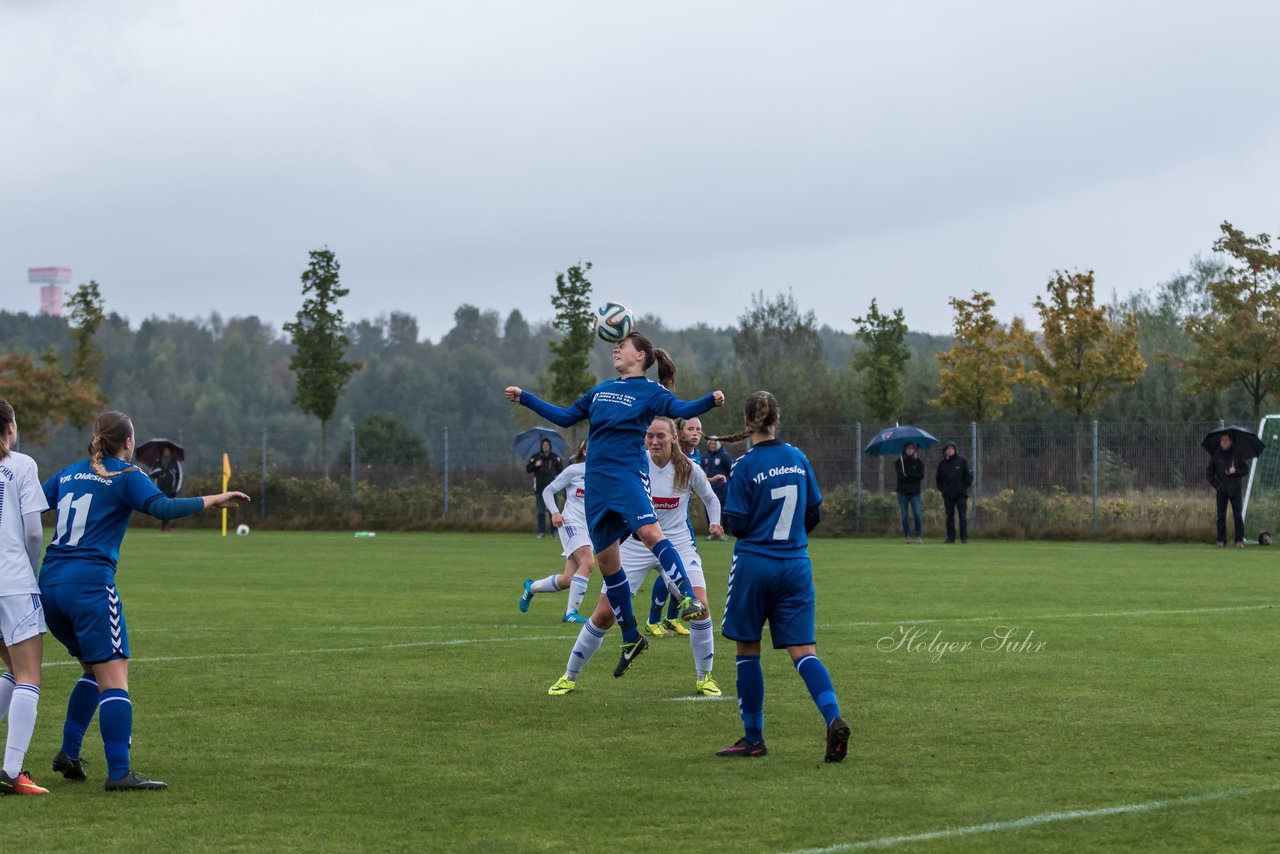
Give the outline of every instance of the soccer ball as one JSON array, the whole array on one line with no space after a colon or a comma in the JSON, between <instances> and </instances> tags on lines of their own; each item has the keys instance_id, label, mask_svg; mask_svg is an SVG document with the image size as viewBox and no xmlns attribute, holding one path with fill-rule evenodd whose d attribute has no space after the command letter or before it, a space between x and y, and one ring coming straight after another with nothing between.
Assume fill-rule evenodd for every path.
<instances>
[{"instance_id":1,"label":"soccer ball","mask_svg":"<svg viewBox=\"0 0 1280 854\"><path fill-rule=\"evenodd\" d=\"M248 525L244 524L239 524L236 529L236 534L239 536L246 536L250 533L250 529Z\"/></svg>"},{"instance_id":2,"label":"soccer ball","mask_svg":"<svg viewBox=\"0 0 1280 854\"><path fill-rule=\"evenodd\" d=\"M615 345L633 331L634 317L630 309L620 303L608 302L598 308L596 312L596 332L601 339Z\"/></svg>"}]
</instances>

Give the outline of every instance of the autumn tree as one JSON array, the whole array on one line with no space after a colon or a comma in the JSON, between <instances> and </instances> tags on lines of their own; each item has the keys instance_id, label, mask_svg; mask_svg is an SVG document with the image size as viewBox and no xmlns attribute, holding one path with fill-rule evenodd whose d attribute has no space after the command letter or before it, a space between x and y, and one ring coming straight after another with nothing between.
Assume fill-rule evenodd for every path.
<instances>
[{"instance_id":1,"label":"autumn tree","mask_svg":"<svg viewBox=\"0 0 1280 854\"><path fill-rule=\"evenodd\" d=\"M1046 297L1037 297L1034 304L1040 315L1042 327L1038 342L1028 339L1027 350L1039 379L1045 385L1054 404L1074 413L1077 424L1082 424L1087 413L1095 410L1106 397L1138 381L1147 367L1140 353L1135 319L1131 314L1123 318L1119 329L1111 324L1105 306L1095 304L1093 271L1067 274L1060 271L1046 284Z\"/></svg>"},{"instance_id":2,"label":"autumn tree","mask_svg":"<svg viewBox=\"0 0 1280 854\"><path fill-rule=\"evenodd\" d=\"M555 358L547 368L550 381L550 398L562 405L567 405L594 386L597 382L588 369L590 350L595 341L594 320L591 303L592 284L585 274L593 268L590 262L570 267L556 276L556 290L551 299L556 312L553 325L562 335L548 345Z\"/></svg>"},{"instance_id":3,"label":"autumn tree","mask_svg":"<svg viewBox=\"0 0 1280 854\"><path fill-rule=\"evenodd\" d=\"M309 252L310 264L301 276L304 301L294 320L283 325L283 330L291 335L296 350L289 362L290 369L296 374L297 382L293 403L302 411L318 418L321 423L321 444L322 458L327 473L327 426L352 374L361 367L361 362L345 362L345 352L350 342L344 331L344 313L336 306L337 300L350 292L340 284L340 265L333 252L326 247Z\"/></svg>"},{"instance_id":4,"label":"autumn tree","mask_svg":"<svg viewBox=\"0 0 1280 854\"><path fill-rule=\"evenodd\" d=\"M856 326L855 338L864 344L865 348L854 354L853 367L863 374L861 390L870 412L879 422L888 423L898 411L903 401L902 375L911 353L905 342L907 329L902 308L897 309L891 314L883 314L878 310L877 301L873 298L866 316L852 318Z\"/></svg>"},{"instance_id":5,"label":"autumn tree","mask_svg":"<svg viewBox=\"0 0 1280 854\"><path fill-rule=\"evenodd\" d=\"M3 396L14 408L22 439L43 446L49 439L51 430L64 424L68 393L68 387L56 352L50 347L40 359L36 360L25 354L11 354L0 357L0 386L3 390Z\"/></svg>"},{"instance_id":6,"label":"autumn tree","mask_svg":"<svg viewBox=\"0 0 1280 854\"><path fill-rule=\"evenodd\" d=\"M1271 239L1265 232L1251 238L1225 221L1221 226L1222 235L1214 244L1214 250L1227 254L1232 260L1222 275L1207 283L1208 312L1187 317L1184 326L1195 344L1194 354L1184 363L1193 377L1189 390L1201 388L1210 392L1223 391L1236 384L1244 389L1252 404L1253 422L1259 422L1265 401L1280 390L1280 253L1271 251Z\"/></svg>"},{"instance_id":7,"label":"autumn tree","mask_svg":"<svg viewBox=\"0 0 1280 854\"><path fill-rule=\"evenodd\" d=\"M1015 318L1009 329L1002 327L992 312L995 302L988 291L975 291L971 299L951 298L949 302L954 312L954 345L948 350L938 354L941 394L931 402L934 406L958 408L969 419L979 421L998 419L1013 399L1013 387L1029 380L1024 368L1026 331L1020 318Z\"/></svg>"}]
</instances>

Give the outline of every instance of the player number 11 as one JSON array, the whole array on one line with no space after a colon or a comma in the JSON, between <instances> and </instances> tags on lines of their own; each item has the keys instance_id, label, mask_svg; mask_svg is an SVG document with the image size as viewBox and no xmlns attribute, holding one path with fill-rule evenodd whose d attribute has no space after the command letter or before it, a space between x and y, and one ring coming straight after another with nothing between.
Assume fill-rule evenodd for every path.
<instances>
[{"instance_id":1,"label":"player number 11","mask_svg":"<svg viewBox=\"0 0 1280 854\"><path fill-rule=\"evenodd\" d=\"M54 542L60 541L67 533L68 518L74 510L74 518L71 524L69 539L64 544L73 547L77 546L85 531L89 509L93 498L93 493L87 493L76 499L70 494L63 495L57 506L58 510Z\"/></svg>"}]
</instances>

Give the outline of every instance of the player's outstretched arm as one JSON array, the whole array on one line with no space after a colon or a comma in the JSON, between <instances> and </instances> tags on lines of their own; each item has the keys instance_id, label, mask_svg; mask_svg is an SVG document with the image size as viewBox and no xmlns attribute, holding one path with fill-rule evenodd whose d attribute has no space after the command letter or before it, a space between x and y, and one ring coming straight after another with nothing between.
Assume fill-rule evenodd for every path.
<instances>
[{"instance_id":1,"label":"player's outstretched arm","mask_svg":"<svg viewBox=\"0 0 1280 854\"><path fill-rule=\"evenodd\" d=\"M697 400L687 401L672 397L671 402L667 408L666 416L678 418L689 418L696 417L724 404L725 397L722 391L717 390Z\"/></svg>"},{"instance_id":2,"label":"player's outstretched arm","mask_svg":"<svg viewBox=\"0 0 1280 854\"><path fill-rule=\"evenodd\" d=\"M250 502L251 500L247 494L237 491L230 491L218 494L203 496L201 500L204 502L204 509L215 508L233 508L238 506L239 502Z\"/></svg>"},{"instance_id":3,"label":"player's outstretched arm","mask_svg":"<svg viewBox=\"0 0 1280 854\"><path fill-rule=\"evenodd\" d=\"M570 427L587 417L590 404L590 394L584 395L567 408L553 405L516 386L509 386L503 391L507 401L516 402L530 409L558 426Z\"/></svg>"}]
</instances>

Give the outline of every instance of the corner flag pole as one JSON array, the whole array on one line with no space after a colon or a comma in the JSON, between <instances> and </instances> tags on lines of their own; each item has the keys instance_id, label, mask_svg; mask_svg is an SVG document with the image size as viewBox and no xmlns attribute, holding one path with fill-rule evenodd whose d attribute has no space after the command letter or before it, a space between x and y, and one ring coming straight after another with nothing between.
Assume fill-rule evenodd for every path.
<instances>
[{"instance_id":1,"label":"corner flag pole","mask_svg":"<svg viewBox=\"0 0 1280 854\"><path fill-rule=\"evenodd\" d=\"M227 491L231 474L231 469L228 454L224 452L223 457L223 469L222 492ZM227 509L223 508L221 512L221 532L224 539L227 535Z\"/></svg>"}]
</instances>

